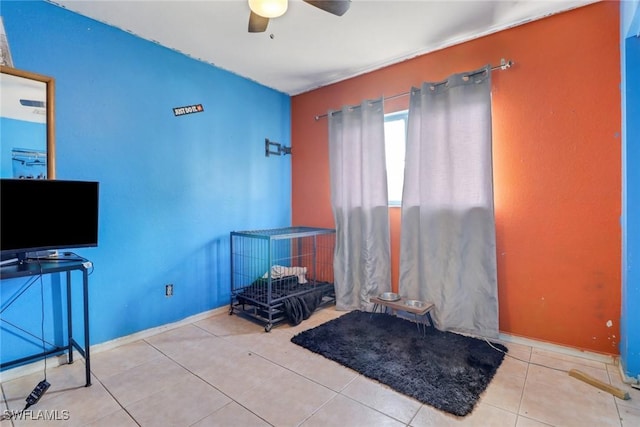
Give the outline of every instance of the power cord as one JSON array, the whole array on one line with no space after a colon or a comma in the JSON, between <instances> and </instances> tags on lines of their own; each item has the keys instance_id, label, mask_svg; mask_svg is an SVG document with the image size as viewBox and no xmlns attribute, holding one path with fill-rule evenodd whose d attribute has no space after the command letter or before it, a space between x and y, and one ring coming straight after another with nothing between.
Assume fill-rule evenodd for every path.
<instances>
[{"instance_id":1,"label":"power cord","mask_svg":"<svg viewBox=\"0 0 640 427\"><path fill-rule=\"evenodd\" d=\"M22 410L17 413L10 413L6 412L0 419L2 421L11 419L13 416L17 416L21 414L29 408L37 403L50 386L50 383L45 380L41 380L26 398L26 405Z\"/></svg>"},{"instance_id":2,"label":"power cord","mask_svg":"<svg viewBox=\"0 0 640 427\"><path fill-rule=\"evenodd\" d=\"M26 400L26 404L20 412L16 413L11 413L5 412L5 414L0 417L0 421L9 420L14 416L17 416L21 414L29 408L37 403L44 394L49 389L50 385L46 378L47 364L47 360L46 355L44 357L44 379L37 384L25 400ZM41 303L41 337L43 354L46 353L46 346L44 336L44 321L45 317L44 308L44 287L42 269L39 260L38 262L42 273L39 275Z\"/></svg>"},{"instance_id":3,"label":"power cord","mask_svg":"<svg viewBox=\"0 0 640 427\"><path fill-rule=\"evenodd\" d=\"M44 299L44 293L43 274L42 265L38 260L38 264L40 269L40 277L41 311L41 335L42 351L44 355L46 352L46 348L44 334L45 311L44 306L45 306ZM47 362L47 358L45 354L44 361L44 378L43 382L47 384L47 386L42 393L48 389L49 385L46 380ZM40 394L34 403L36 403L41 395ZM36 390L38 387L36 385ZM39 385L43 383L41 382Z\"/></svg>"},{"instance_id":4,"label":"power cord","mask_svg":"<svg viewBox=\"0 0 640 427\"><path fill-rule=\"evenodd\" d=\"M37 262L40 268L40 273L39 277L40 285L41 307L41 334L42 350L44 357L44 379L38 383L25 400L26 400L26 404L21 412L23 412L38 402L42 396L49 388L50 384L47 380L47 365L46 348L44 334L45 334L44 329L45 317L44 288L42 266L39 259Z\"/></svg>"}]
</instances>

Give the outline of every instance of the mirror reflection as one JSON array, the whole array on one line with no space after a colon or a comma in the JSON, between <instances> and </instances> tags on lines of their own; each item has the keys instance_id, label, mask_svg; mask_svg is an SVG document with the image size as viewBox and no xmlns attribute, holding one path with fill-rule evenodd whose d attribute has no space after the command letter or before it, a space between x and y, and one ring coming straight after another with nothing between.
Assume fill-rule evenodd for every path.
<instances>
[{"instance_id":1,"label":"mirror reflection","mask_svg":"<svg viewBox=\"0 0 640 427\"><path fill-rule=\"evenodd\" d=\"M54 166L55 160L55 149L53 135L53 78L7 67L0 67L0 177L5 178L34 179L50 179L55 178Z\"/></svg>"}]
</instances>

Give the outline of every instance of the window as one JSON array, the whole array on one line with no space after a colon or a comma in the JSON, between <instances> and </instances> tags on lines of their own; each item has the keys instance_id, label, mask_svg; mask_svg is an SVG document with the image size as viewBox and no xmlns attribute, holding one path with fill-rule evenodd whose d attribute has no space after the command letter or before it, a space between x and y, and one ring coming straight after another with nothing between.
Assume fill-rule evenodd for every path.
<instances>
[{"instance_id":1,"label":"window","mask_svg":"<svg viewBox=\"0 0 640 427\"><path fill-rule=\"evenodd\" d=\"M401 206L404 175L406 136L408 111L403 111L385 115L385 149L387 173L388 197L388 202L389 206Z\"/></svg>"}]
</instances>

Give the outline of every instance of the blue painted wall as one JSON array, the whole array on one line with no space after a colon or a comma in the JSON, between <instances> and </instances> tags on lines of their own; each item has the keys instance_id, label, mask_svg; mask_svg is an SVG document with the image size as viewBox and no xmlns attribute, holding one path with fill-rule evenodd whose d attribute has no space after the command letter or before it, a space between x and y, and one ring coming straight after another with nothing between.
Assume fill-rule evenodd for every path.
<instances>
[{"instance_id":1,"label":"blue painted wall","mask_svg":"<svg viewBox=\"0 0 640 427\"><path fill-rule=\"evenodd\" d=\"M291 157L264 157L264 141L266 137L290 146L290 96L274 90L117 29L86 18L49 3L2 1L1 10L15 67L54 77L56 86L57 179L100 181L99 247L74 251L94 262L95 269L90 278L90 306L91 344L96 344L188 317L230 303L229 231L288 226L291 221ZM36 283L11 307L7 303L26 285L24 280L3 281L1 289L2 319L25 326L40 336L40 283ZM38 339L21 340L6 323L1 324L2 362L40 347ZM62 312L45 310L45 335L48 340L64 336ZM59 276L45 279L43 287L46 307L64 297ZM172 107L202 103L203 112L174 118ZM164 285L174 283L174 297L164 297ZM43 222L48 209L55 209L55 203L42 202Z\"/></svg>"},{"instance_id":2,"label":"blue painted wall","mask_svg":"<svg viewBox=\"0 0 640 427\"><path fill-rule=\"evenodd\" d=\"M623 272L621 322L621 343L620 348L622 369L627 376L640 380L640 271L637 260L640 255L640 177L640 170L637 166L640 162L640 80L640 26L640 9L636 0L632 2L621 2L621 48L623 144L623 216L622 220L623 232Z\"/></svg>"}]
</instances>

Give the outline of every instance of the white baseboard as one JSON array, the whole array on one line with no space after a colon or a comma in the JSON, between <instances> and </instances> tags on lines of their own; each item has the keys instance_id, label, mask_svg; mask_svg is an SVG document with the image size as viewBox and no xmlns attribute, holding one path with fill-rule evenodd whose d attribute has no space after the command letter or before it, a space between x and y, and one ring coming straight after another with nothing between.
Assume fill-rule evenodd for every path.
<instances>
[{"instance_id":1,"label":"white baseboard","mask_svg":"<svg viewBox=\"0 0 640 427\"><path fill-rule=\"evenodd\" d=\"M164 332L202 320L222 312L228 312L229 308L228 306L224 306L210 310L194 315L173 323L167 324L141 331L137 332L133 334L95 345L91 347L91 354L99 353L108 350L127 344Z\"/></svg>"},{"instance_id":2,"label":"white baseboard","mask_svg":"<svg viewBox=\"0 0 640 427\"><path fill-rule=\"evenodd\" d=\"M223 306L218 308L206 311L186 318L176 322L167 324L137 332L133 334L91 346L90 349L90 355L92 355L124 345L173 329L202 320L222 312L228 312L229 306ZM44 371L45 365L45 359L32 363L20 366L0 372L0 384L24 376ZM67 363L67 356L65 354L46 358L46 368L61 366ZM74 351L74 361L84 361L81 355L76 351Z\"/></svg>"},{"instance_id":3,"label":"white baseboard","mask_svg":"<svg viewBox=\"0 0 640 427\"><path fill-rule=\"evenodd\" d=\"M500 333L498 339L505 342L523 345L543 350L547 350L571 356L584 358L589 360L601 362L607 364L617 364L618 360L618 356L599 353L582 350L557 344L549 343L532 339Z\"/></svg>"}]
</instances>

